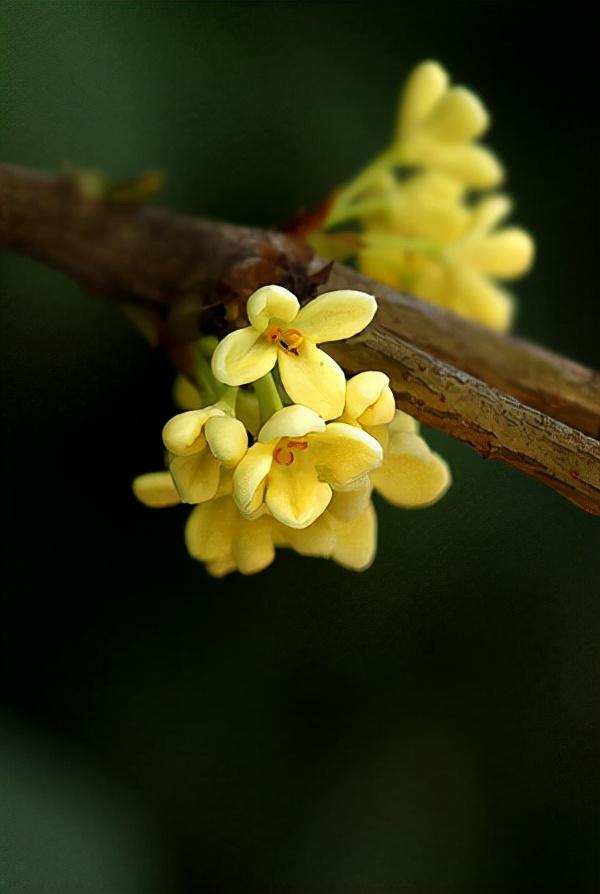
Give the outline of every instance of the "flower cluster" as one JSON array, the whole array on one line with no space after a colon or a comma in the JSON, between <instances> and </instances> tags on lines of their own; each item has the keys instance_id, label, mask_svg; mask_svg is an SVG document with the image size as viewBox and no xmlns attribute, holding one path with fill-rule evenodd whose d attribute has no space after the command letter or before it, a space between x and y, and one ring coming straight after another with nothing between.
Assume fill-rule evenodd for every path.
<instances>
[{"instance_id":1,"label":"flower cluster","mask_svg":"<svg viewBox=\"0 0 600 894\"><path fill-rule=\"evenodd\" d=\"M176 400L185 410L168 421L162 432L169 470L143 475L134 480L134 494L147 506L162 507L185 503L195 505L186 525L186 543L191 556L205 563L209 572L218 577L236 569L245 574L257 573L273 561L276 547L288 547L303 555L330 558L349 569L363 570L371 564L376 550L377 522L371 498L374 487L393 505L408 508L433 504L451 483L448 468L419 435L416 421L396 409L387 375L369 370L346 380L343 370L317 344L355 336L367 326L376 312L375 298L362 292L347 290L326 293L301 307L295 295L279 285L258 288L247 301L248 327L232 332L218 343L204 339L198 347L197 386L180 377L175 388ZM204 406L201 393L210 395L212 402Z\"/></svg>"},{"instance_id":2,"label":"flower cluster","mask_svg":"<svg viewBox=\"0 0 600 894\"><path fill-rule=\"evenodd\" d=\"M489 126L489 116L477 97L466 88L450 85L447 73L435 62L419 64L409 78L400 99L394 142L353 180L335 194L323 224L311 233L310 240L322 256L340 260L353 255L361 271L380 281L440 305L494 329L504 330L511 324L513 304L510 294L496 282L524 275L533 261L533 242L527 233L519 228L499 226L512 209L505 195L479 192L497 187L503 177L503 170L491 151L476 142Z\"/></svg>"}]
</instances>

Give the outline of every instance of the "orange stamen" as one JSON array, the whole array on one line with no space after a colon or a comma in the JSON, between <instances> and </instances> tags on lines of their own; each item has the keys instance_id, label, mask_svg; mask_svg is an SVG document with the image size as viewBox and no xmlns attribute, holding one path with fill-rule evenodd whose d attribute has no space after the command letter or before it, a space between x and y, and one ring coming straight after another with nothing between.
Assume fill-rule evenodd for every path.
<instances>
[{"instance_id":1,"label":"orange stamen","mask_svg":"<svg viewBox=\"0 0 600 894\"><path fill-rule=\"evenodd\" d=\"M287 466L291 465L294 461L294 456L292 451L284 447L277 447L274 452L274 459L278 464Z\"/></svg>"}]
</instances>

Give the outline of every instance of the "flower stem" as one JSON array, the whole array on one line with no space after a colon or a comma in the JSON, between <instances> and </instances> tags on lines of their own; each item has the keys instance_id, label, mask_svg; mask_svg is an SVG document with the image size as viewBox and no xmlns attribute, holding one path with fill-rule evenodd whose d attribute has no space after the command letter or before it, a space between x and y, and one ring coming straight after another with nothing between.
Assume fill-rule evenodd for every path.
<instances>
[{"instance_id":1,"label":"flower stem","mask_svg":"<svg viewBox=\"0 0 600 894\"><path fill-rule=\"evenodd\" d=\"M276 412L282 409L283 405L272 375L270 372L256 381L253 386L259 402L261 424L263 424Z\"/></svg>"},{"instance_id":2,"label":"flower stem","mask_svg":"<svg viewBox=\"0 0 600 894\"><path fill-rule=\"evenodd\" d=\"M377 156L364 168L359 173L354 179L344 187L338 191L326 225L328 226L331 219L350 203L354 197L366 189L375 177L392 166L394 162L393 147L389 147Z\"/></svg>"},{"instance_id":3,"label":"flower stem","mask_svg":"<svg viewBox=\"0 0 600 894\"><path fill-rule=\"evenodd\" d=\"M215 402L218 396L218 384L213 374L209 363L199 347L196 353L195 371L194 369L196 382L206 403L211 404Z\"/></svg>"}]
</instances>

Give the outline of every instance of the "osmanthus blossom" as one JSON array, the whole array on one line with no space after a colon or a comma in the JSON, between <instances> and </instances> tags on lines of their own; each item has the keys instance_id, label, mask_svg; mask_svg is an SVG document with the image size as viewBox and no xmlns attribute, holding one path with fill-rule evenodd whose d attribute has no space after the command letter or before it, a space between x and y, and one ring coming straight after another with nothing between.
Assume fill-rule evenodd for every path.
<instances>
[{"instance_id":1,"label":"osmanthus blossom","mask_svg":"<svg viewBox=\"0 0 600 894\"><path fill-rule=\"evenodd\" d=\"M262 513L250 521L241 514L231 495L231 473L224 475L216 497L195 507L188 518L185 530L185 540L189 554L206 565L207 572L217 578L236 570L245 575L255 574L263 570L274 561L276 548L290 548L302 556L330 559L349 570L362 571L370 566L375 556L377 544L377 519L371 499L352 500L352 494L336 493L328 509L311 525L303 529L290 528L278 521L263 506ZM181 501L171 475L167 470L138 476L133 483L134 494L146 507L159 508L178 505Z\"/></svg>"},{"instance_id":2,"label":"osmanthus blossom","mask_svg":"<svg viewBox=\"0 0 600 894\"><path fill-rule=\"evenodd\" d=\"M478 197L476 192L497 187L503 177L503 170L491 151L477 142L489 126L489 115L479 99L468 89L450 84L448 74L438 63L429 61L415 67L400 96L393 142L352 180L333 194L324 219L306 236L320 256L334 260L354 258L360 271L379 281L446 308L490 328L502 331L510 326L513 316L513 297L499 283L519 277L530 269L535 251L530 235L520 228L499 226L512 207L508 197L496 193Z\"/></svg>"},{"instance_id":3,"label":"osmanthus blossom","mask_svg":"<svg viewBox=\"0 0 600 894\"><path fill-rule=\"evenodd\" d=\"M484 197L468 207L448 182L444 188L443 176L428 174L413 178L413 183L403 191L403 201L391 207L387 217L382 213L364 221L366 237L375 233L374 240L359 254L359 266L364 273L401 290L408 291L494 329L505 330L511 323L513 312L513 297L497 284L497 280L509 280L520 276L530 268L534 252L533 241L525 231L516 227L498 227L510 211L511 203L506 196L499 194Z\"/></svg>"},{"instance_id":4,"label":"osmanthus blossom","mask_svg":"<svg viewBox=\"0 0 600 894\"><path fill-rule=\"evenodd\" d=\"M374 487L396 506L411 507L427 505L439 498L451 481L446 464L426 446L413 419L397 411L387 375L374 371L359 373L347 382L342 372L341 392L335 395L336 418L327 421L314 407L295 403L281 406L289 397L260 366L254 369L251 390L219 381L206 366L211 351L218 352L220 346L215 339L199 342L198 387L179 376L173 394L183 411L168 421L163 430L168 470L140 476L133 483L134 494L145 505L158 508L185 503L195 504L186 524L186 545L191 556L203 562L211 575L220 577L235 570L252 575L272 563L277 548L289 548L304 556L328 558L349 569L360 571L370 566L377 548L377 518L371 497ZM299 353L291 355L302 363L301 345L317 332L330 336L355 329L372 315L373 296L339 292L317 298L294 316L304 327L296 339ZM285 323L286 305L294 296L278 287L260 289L252 312L254 326L272 328L274 319ZM211 368L244 366L248 375L253 362L229 347ZM329 366L308 366L313 379L304 392L313 401L327 372ZM283 327L276 345L265 343L267 350L287 352L293 340ZM322 306L326 317L319 329L305 309ZM202 393L213 396L215 402L202 407ZM254 345L262 334L258 328L253 328ZM334 410L330 389L329 413Z\"/></svg>"},{"instance_id":5,"label":"osmanthus blossom","mask_svg":"<svg viewBox=\"0 0 600 894\"><path fill-rule=\"evenodd\" d=\"M323 294L301 308L296 296L282 286L270 285L258 289L248 298L246 311L251 326L231 332L217 345L212 358L212 371L217 380L229 386L240 386L260 379L277 365L283 387L294 403L309 407L326 420L339 416L344 408L345 376L338 364L326 353L317 347L319 343L346 339L360 332L371 322L376 310L376 303L373 296L355 290L339 290Z\"/></svg>"},{"instance_id":6,"label":"osmanthus blossom","mask_svg":"<svg viewBox=\"0 0 600 894\"><path fill-rule=\"evenodd\" d=\"M292 405L275 412L260 430L257 441L248 451L233 472L233 497L241 513L250 519L265 506L274 518L291 528L306 528L324 512L332 499L334 490L347 490L358 489L368 483L368 473L381 464L383 455L379 442L365 431L345 423L335 422L327 424L315 411L304 406Z\"/></svg>"},{"instance_id":7,"label":"osmanthus blossom","mask_svg":"<svg viewBox=\"0 0 600 894\"><path fill-rule=\"evenodd\" d=\"M245 454L248 446L248 438L246 429L242 422L216 405L180 413L168 421L163 430L163 441L168 453L169 470L182 502L195 504L213 499L219 488L222 470L234 468Z\"/></svg>"},{"instance_id":8,"label":"osmanthus blossom","mask_svg":"<svg viewBox=\"0 0 600 894\"><path fill-rule=\"evenodd\" d=\"M383 449L383 460L380 466L370 472L370 483L389 503L401 508L413 508L430 506L446 492L452 481L448 467L440 456L432 452L419 433L418 423L411 416L396 409L393 395L389 386L389 377L382 372L368 371L356 375L348 381L345 409L342 419L361 428L378 441Z\"/></svg>"},{"instance_id":9,"label":"osmanthus blossom","mask_svg":"<svg viewBox=\"0 0 600 894\"><path fill-rule=\"evenodd\" d=\"M314 523L303 529L294 529L283 524L266 512L251 520L243 516L231 496L224 496L195 508L188 519L185 534L187 548L192 557L205 563L208 571L212 576L221 577L235 570L247 575L262 571L274 561L276 548L291 548L302 556L331 559L349 570L363 571L372 563L376 551L377 535L377 522L374 508L370 502L358 516L345 524L329 511L324 512Z\"/></svg>"},{"instance_id":10,"label":"osmanthus blossom","mask_svg":"<svg viewBox=\"0 0 600 894\"><path fill-rule=\"evenodd\" d=\"M438 170L455 178L467 186L481 189L496 186L503 177L502 168L491 151L475 142L489 127L489 116L478 97L471 91L461 86L450 86L447 72L437 62L427 61L417 66L410 75L400 99L393 150L396 163Z\"/></svg>"}]
</instances>

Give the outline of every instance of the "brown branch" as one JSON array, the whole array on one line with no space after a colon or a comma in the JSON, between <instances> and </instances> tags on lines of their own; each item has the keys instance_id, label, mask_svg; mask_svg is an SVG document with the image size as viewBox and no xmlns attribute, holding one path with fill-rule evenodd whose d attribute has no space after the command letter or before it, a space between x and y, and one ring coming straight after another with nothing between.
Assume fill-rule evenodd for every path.
<instances>
[{"instance_id":1,"label":"brown branch","mask_svg":"<svg viewBox=\"0 0 600 894\"><path fill-rule=\"evenodd\" d=\"M596 439L600 422L600 376L591 370L521 340L492 333L439 308L398 293L337 263L331 271L325 288L361 288L376 294L380 308L375 324L355 340L330 344L329 350L349 372L376 367L389 373L399 406L426 423L435 426L470 444L483 455L499 459L529 474L588 511L600 514L600 445ZM310 283L310 254L291 236L188 217L160 209L116 207L83 199L68 182L0 165L0 247L22 252L65 272L94 293L159 309L170 308L183 296L193 296L195 311L223 296L223 286L261 277L260 259L270 254L284 259L288 279L304 275Z\"/></svg>"}]
</instances>

